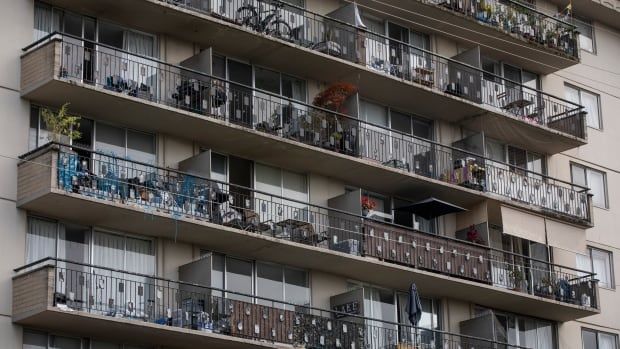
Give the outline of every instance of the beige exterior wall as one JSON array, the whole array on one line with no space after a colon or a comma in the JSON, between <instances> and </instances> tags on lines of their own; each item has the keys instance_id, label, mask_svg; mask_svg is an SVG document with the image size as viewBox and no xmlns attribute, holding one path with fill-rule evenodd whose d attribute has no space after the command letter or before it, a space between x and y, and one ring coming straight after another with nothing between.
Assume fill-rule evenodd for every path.
<instances>
[{"instance_id":1,"label":"beige exterior wall","mask_svg":"<svg viewBox=\"0 0 620 349\"><path fill-rule=\"evenodd\" d=\"M33 13L33 0L12 2L11 10L0 13L0 32L9 34L0 35L0 111L1 118L0 137L0 198L0 266L0 347L21 348L21 327L11 324L11 285L12 269L24 263L26 220L26 212L16 209L17 170L15 157L27 151L29 102L19 97L19 61L20 49L32 41ZM588 129L589 144L552 157L549 162L549 175L570 181L569 163L573 161L607 172L609 209L594 209L594 227L587 231L588 244L614 252L615 279L620 281L620 234L615 233L617 217L620 209L620 157L615 153L620 145L620 120L615 117L620 107L620 76L617 70L620 55L619 30L595 22L595 32L597 43L597 56L582 52L582 64L543 78L544 91L563 97L565 82L599 93L601 97L603 131ZM580 348L580 330L582 326L620 333L620 326L615 309L620 309L620 294L615 290L601 289L600 294L603 311L598 315L576 321L564 323L559 326L559 348ZM157 257L158 275L172 279L178 279L178 266L198 258L200 246L167 239L157 239ZM347 277L311 271L312 306L328 309L330 296L345 291L347 287ZM161 134L157 136L158 160L161 165L176 168L179 161L196 154L197 143ZM344 193L346 184L321 175L308 173L310 203L326 206L328 199ZM160 58L176 64L199 51L198 45L171 37L159 36ZM444 330L459 332L459 322L472 316L472 304L454 299L443 299ZM444 122L436 122L437 140L448 145L461 138L464 132L460 127ZM458 53L459 44L449 38L434 36L432 41L436 52L449 57ZM342 5L337 1L307 1L307 8L320 13L330 12ZM467 225L453 214L440 219L440 224L448 234ZM558 250L555 254L556 262L574 267L574 255ZM309 100L325 86L320 81L307 81ZM471 212L477 223L485 216L475 206ZM210 140L206 139L200 144L208 147ZM546 8L553 9L552 5L546 4Z\"/></svg>"}]
</instances>

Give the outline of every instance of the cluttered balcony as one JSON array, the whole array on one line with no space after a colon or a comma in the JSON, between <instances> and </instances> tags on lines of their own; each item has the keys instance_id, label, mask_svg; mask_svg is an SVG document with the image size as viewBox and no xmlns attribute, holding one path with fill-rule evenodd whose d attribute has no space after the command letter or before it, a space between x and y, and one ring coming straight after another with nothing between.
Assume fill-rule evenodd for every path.
<instances>
[{"instance_id":1,"label":"cluttered balcony","mask_svg":"<svg viewBox=\"0 0 620 349\"><path fill-rule=\"evenodd\" d=\"M92 50L55 36L51 36L30 48L22 58L22 96L50 105L69 100L74 110L83 110L98 118L140 129L147 125L151 130L193 139L209 138L212 145L245 152L239 155L260 159L282 151L279 141L299 147L298 153L280 157L279 161L295 161L302 153L307 161L286 166L307 166L310 160L308 149L326 150L347 157L364 159L422 177L434 179L509 200L513 203L563 217L580 224L590 224L590 201L586 188L488 159L472 153L357 119L321 106L308 104L202 73L197 61L209 61L209 57L193 56L183 65L177 66L133 55L118 49ZM570 129L583 124L583 114L572 114L573 110L564 105L562 115L555 125L561 129ZM241 135L249 145L259 141L263 153L257 148L251 151L242 144L229 141ZM535 127L547 149L549 137L555 139L547 127ZM349 170L341 173L350 176L347 180L362 186L362 176L354 176ZM520 141L535 147L534 136ZM530 123L518 121L516 126L531 127ZM522 132L504 132L506 128L501 128L503 134L518 135ZM327 96L331 87L321 93ZM511 138L508 143L519 144ZM551 143L562 146L562 141ZM334 84L334 91L341 88ZM322 157L317 164L326 160Z\"/></svg>"},{"instance_id":2,"label":"cluttered balcony","mask_svg":"<svg viewBox=\"0 0 620 349\"><path fill-rule=\"evenodd\" d=\"M476 303L502 302L519 294L541 316L551 309L559 319L579 317L598 312L598 287L593 274L539 260L494 249L457 234L453 237L429 234L411 228L400 226L365 215L360 205L359 191L350 192L346 197L330 199L330 207L324 207L280 197L256 190L216 181L196 174L195 164L203 162L208 153L183 161L180 166L189 172L167 169L69 146L52 144L25 155L18 168L18 207L40 214L140 233L201 243L219 250L288 263L302 263L301 267L327 270L363 280L370 278L377 283L406 289L402 283L413 277L439 293L464 292ZM433 212L411 211L421 215L440 215L463 212L461 207L430 198L419 203L420 209Z\"/></svg>"},{"instance_id":3,"label":"cluttered balcony","mask_svg":"<svg viewBox=\"0 0 620 349\"><path fill-rule=\"evenodd\" d=\"M128 3L120 3L108 0L85 4L75 0L51 0L52 4L81 11L90 14L106 13L113 21L136 25L145 30L181 37L203 44L210 43L213 39L200 34L226 31L228 35L216 36L215 40L224 40L228 36L233 36L237 39L246 37L241 31L254 32L256 36L274 39L263 43L274 50L286 52L285 46L294 46L313 51L332 54L356 63L363 63L356 51L361 47L366 34L375 35L352 15L340 9L325 13L319 13L278 0L264 1L245 1L145 0ZM364 0L355 3L367 13L376 14L380 17L400 17L415 23L429 32L459 40L467 44L474 42L480 43L489 53L502 58L506 57L527 69L546 74L577 64L579 60L577 34L569 19L558 16L551 16L515 1L471 0L393 1L389 3L380 3ZM238 52L248 48L234 48L232 43L225 44L232 51ZM320 8L322 4L307 4L308 7ZM129 16L128 13L140 13L142 16ZM458 30L458 35L447 34Z\"/></svg>"},{"instance_id":4,"label":"cluttered balcony","mask_svg":"<svg viewBox=\"0 0 620 349\"><path fill-rule=\"evenodd\" d=\"M81 335L113 336L115 340L135 340L138 333L143 344L175 345L181 342L186 346L197 345L219 348L277 348L281 346L311 348L366 348L371 349L388 348L411 349L423 347L490 349L500 346L521 349L521 347L482 338L417 327L410 324L392 322L362 316L363 299L348 302L346 306L338 306L336 310L326 310L230 291L186 281L179 281L65 260L48 258L17 268L13 280L13 321L17 324L58 331L65 331Z\"/></svg>"},{"instance_id":5,"label":"cluttered balcony","mask_svg":"<svg viewBox=\"0 0 620 349\"><path fill-rule=\"evenodd\" d=\"M359 93L405 110L414 110L422 115L452 122L463 122L469 129L478 130L484 125L484 131L493 137L509 137L508 142L516 144L525 144L525 139L511 134L529 134L528 142L542 151L554 154L586 143L585 113L583 107L574 103L490 73L476 67L480 62L480 51L475 49L451 58L445 58L400 42L388 41L380 37L368 37L364 46L367 52L363 54L367 72L356 77ZM97 43L90 44L98 50L86 48L75 40L82 40L67 35L57 36L52 34L27 48L23 63L38 64L38 67L25 66L24 77L37 79L44 78L37 73L53 71L40 67L43 63L33 51L47 51L40 45L49 41L63 54L57 54L58 62L45 61L59 66L52 78L73 81L125 92L133 96L141 95L143 99L169 104L173 103L170 91L178 75L199 80L209 79L211 67L192 64L189 60L182 62L180 67ZM391 79L380 78L377 73L414 84L404 89L396 87ZM33 96L31 81L22 80L22 91ZM315 77L318 82L342 74L331 73L327 72ZM213 62L209 50L199 55L203 62ZM288 67L281 70L291 73L296 71ZM552 136L554 143L543 141ZM307 71L302 76L312 76ZM277 69L277 64L268 64ZM515 132L504 132L508 128Z\"/></svg>"}]
</instances>

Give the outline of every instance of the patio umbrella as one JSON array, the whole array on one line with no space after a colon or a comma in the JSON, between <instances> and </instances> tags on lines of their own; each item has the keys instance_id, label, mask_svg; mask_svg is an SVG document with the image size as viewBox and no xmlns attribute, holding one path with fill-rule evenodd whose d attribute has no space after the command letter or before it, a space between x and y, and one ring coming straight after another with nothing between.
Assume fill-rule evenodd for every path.
<instances>
[{"instance_id":1,"label":"patio umbrella","mask_svg":"<svg viewBox=\"0 0 620 349\"><path fill-rule=\"evenodd\" d=\"M406 212L410 212L416 215L416 216L420 216L426 219L430 219L451 213L458 212L466 211L466 209L435 198L431 197L418 202L413 204L393 209L396 211Z\"/></svg>"},{"instance_id":2,"label":"patio umbrella","mask_svg":"<svg viewBox=\"0 0 620 349\"><path fill-rule=\"evenodd\" d=\"M422 315L422 308L420 298L415 283L411 283L409 291L407 310L409 320L413 326L417 326L418 323Z\"/></svg>"}]
</instances>

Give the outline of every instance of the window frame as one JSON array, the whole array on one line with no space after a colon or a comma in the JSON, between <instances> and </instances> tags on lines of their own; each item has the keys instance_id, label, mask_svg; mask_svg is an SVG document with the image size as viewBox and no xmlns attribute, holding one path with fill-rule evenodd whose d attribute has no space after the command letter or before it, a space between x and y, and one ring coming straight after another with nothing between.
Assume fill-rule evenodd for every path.
<instances>
[{"instance_id":1,"label":"window frame","mask_svg":"<svg viewBox=\"0 0 620 349\"><path fill-rule=\"evenodd\" d=\"M71 225L82 226L88 229L88 252L89 250L88 263L93 268L103 267L94 264L94 252L95 250L94 237L96 233L101 233L115 235L119 236L123 238L123 266L122 270L128 273L133 273L127 267L127 261L126 257L127 247L127 239L129 238L138 239L151 242L151 244L153 255L153 276L156 276L158 271L157 264L157 244L155 238L147 236L119 231L96 226L76 224L70 221L54 219L33 214L27 216L28 225L31 219L46 221L55 225L55 235L54 258L59 258L60 229L61 225ZM25 244L24 259L27 263L28 252L27 254L28 245L26 240ZM27 228L26 235L30 234L29 228Z\"/></svg>"},{"instance_id":2,"label":"window frame","mask_svg":"<svg viewBox=\"0 0 620 349\"><path fill-rule=\"evenodd\" d=\"M573 16L573 24L577 26L577 31L580 27L576 25L575 22L581 22L583 26L589 26L590 28L591 36L590 38L592 42L592 50L586 49L579 45L579 49L594 55L597 55L597 47L596 40L595 27L591 20L589 20L579 16ZM580 31L579 36L583 35Z\"/></svg>"},{"instance_id":3,"label":"window frame","mask_svg":"<svg viewBox=\"0 0 620 349\"><path fill-rule=\"evenodd\" d=\"M594 329L585 327L581 327L581 339L582 349L586 349L584 341L584 332L589 332L595 335L596 343L596 349L600 348L599 347L600 335L603 334L608 335L614 337L615 341L615 349L620 349L620 339L618 334L609 332L601 331Z\"/></svg>"},{"instance_id":4,"label":"window frame","mask_svg":"<svg viewBox=\"0 0 620 349\"><path fill-rule=\"evenodd\" d=\"M579 105L583 105L582 91L592 95L596 96L597 102L597 109L598 113L597 117L598 121L598 127L592 126L588 123L586 115L586 126L589 128L595 129L600 131L604 131L603 119L602 115L601 102L601 95L597 93L591 91L580 87L570 83L564 82L564 89L569 88L577 91L579 99Z\"/></svg>"},{"instance_id":5,"label":"window frame","mask_svg":"<svg viewBox=\"0 0 620 349\"><path fill-rule=\"evenodd\" d=\"M586 182L584 186L590 189L588 177L588 170L600 173L603 178L603 188L604 200L605 202L603 207L596 205L593 200L592 204L594 207L602 209L609 210L610 207L609 202L608 188L607 173L585 165L575 162L570 161L570 167L571 183L575 185L581 185L574 182L575 179L573 175L573 168L576 167L582 169L584 172L584 177Z\"/></svg>"},{"instance_id":6,"label":"window frame","mask_svg":"<svg viewBox=\"0 0 620 349\"><path fill-rule=\"evenodd\" d=\"M599 287L606 289L614 290L616 289L614 273L613 256L613 252L611 251L592 246L587 246L587 256L589 260L590 273L595 273L594 269L593 256L593 251L595 250L602 253L606 254L608 262L609 274L610 278L608 286L602 286L599 282Z\"/></svg>"}]
</instances>

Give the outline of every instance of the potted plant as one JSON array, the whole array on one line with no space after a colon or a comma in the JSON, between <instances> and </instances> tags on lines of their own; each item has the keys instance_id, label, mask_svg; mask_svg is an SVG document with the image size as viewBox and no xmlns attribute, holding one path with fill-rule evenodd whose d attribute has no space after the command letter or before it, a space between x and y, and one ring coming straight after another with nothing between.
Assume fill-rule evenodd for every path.
<instances>
[{"instance_id":1,"label":"potted plant","mask_svg":"<svg viewBox=\"0 0 620 349\"><path fill-rule=\"evenodd\" d=\"M549 276L546 276L541 279L541 293L548 298L554 298L555 293L556 283L553 277Z\"/></svg>"},{"instance_id":2,"label":"potted plant","mask_svg":"<svg viewBox=\"0 0 620 349\"><path fill-rule=\"evenodd\" d=\"M525 281L525 276L520 266L513 266L513 267L509 272L509 276L511 280L513 285L512 289L518 291L522 290L522 282Z\"/></svg>"},{"instance_id":3,"label":"potted plant","mask_svg":"<svg viewBox=\"0 0 620 349\"><path fill-rule=\"evenodd\" d=\"M48 139L51 142L59 143L66 140L70 141L68 143L73 140L81 138L81 134L78 130L80 117L69 114L69 103L64 103L57 112L55 112L48 108L42 109L42 118L49 132Z\"/></svg>"},{"instance_id":4,"label":"potted plant","mask_svg":"<svg viewBox=\"0 0 620 349\"><path fill-rule=\"evenodd\" d=\"M369 197L365 196L363 196L361 201L362 213L363 216L367 216L369 214L370 210L374 209L376 206L376 202L370 199Z\"/></svg>"}]
</instances>

